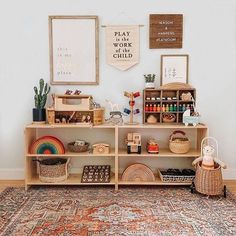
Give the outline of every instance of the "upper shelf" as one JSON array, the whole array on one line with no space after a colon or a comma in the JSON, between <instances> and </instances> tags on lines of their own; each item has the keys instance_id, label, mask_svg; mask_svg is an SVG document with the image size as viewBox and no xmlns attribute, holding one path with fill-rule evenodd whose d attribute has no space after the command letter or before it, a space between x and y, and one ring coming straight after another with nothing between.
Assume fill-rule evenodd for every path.
<instances>
[{"instance_id":1,"label":"upper shelf","mask_svg":"<svg viewBox=\"0 0 236 236\"><path fill-rule=\"evenodd\" d=\"M195 126L185 126L184 124L180 123L175 123L171 124L165 123L159 123L154 125L152 124L138 124L134 125L126 124L117 126L109 125L106 124L93 126L94 125L88 125L64 124L66 125L58 124L52 124L54 125L48 124L40 124L42 125L36 124L30 124L25 127L27 128L35 128L39 129L52 128L107 128L114 129L117 127L119 128L117 129L130 128L139 128L144 129L142 128L155 129L205 129L208 127L207 126L201 123Z\"/></svg>"}]
</instances>

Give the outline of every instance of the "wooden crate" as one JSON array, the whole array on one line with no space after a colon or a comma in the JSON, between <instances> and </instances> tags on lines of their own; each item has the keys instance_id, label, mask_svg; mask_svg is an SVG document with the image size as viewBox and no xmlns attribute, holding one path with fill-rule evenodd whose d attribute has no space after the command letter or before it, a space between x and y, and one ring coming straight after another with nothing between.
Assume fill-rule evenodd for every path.
<instances>
[{"instance_id":1,"label":"wooden crate","mask_svg":"<svg viewBox=\"0 0 236 236\"><path fill-rule=\"evenodd\" d=\"M87 95L55 95L55 102L54 107L56 111L76 111L89 110L91 109L92 97L93 96Z\"/></svg>"}]
</instances>

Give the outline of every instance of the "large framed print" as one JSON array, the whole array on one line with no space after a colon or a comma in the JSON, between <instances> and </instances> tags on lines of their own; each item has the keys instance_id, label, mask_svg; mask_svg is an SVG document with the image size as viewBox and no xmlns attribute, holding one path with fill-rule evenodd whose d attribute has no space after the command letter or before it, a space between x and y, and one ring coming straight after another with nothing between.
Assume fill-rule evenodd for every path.
<instances>
[{"instance_id":1,"label":"large framed print","mask_svg":"<svg viewBox=\"0 0 236 236\"><path fill-rule=\"evenodd\" d=\"M98 26L99 28L98 16L49 16L49 33L50 55L50 70L51 84L64 85L97 85L99 81L99 45Z\"/></svg>"},{"instance_id":2,"label":"large framed print","mask_svg":"<svg viewBox=\"0 0 236 236\"><path fill-rule=\"evenodd\" d=\"M187 55L180 55L176 54L178 55L161 55L161 79L160 84L162 85L170 83L180 82L181 83L188 83L188 74L189 56Z\"/></svg>"}]
</instances>

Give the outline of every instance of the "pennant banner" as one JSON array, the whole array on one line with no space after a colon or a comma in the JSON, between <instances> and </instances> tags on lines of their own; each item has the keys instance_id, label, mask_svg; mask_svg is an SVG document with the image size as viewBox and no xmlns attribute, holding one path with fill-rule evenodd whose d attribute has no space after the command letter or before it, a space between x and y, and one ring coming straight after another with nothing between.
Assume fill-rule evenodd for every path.
<instances>
[{"instance_id":1,"label":"pennant banner","mask_svg":"<svg viewBox=\"0 0 236 236\"><path fill-rule=\"evenodd\" d=\"M106 56L107 64L111 65L121 70L126 70L135 65L139 63L139 26L137 25L112 25L110 26L106 26Z\"/></svg>"}]
</instances>

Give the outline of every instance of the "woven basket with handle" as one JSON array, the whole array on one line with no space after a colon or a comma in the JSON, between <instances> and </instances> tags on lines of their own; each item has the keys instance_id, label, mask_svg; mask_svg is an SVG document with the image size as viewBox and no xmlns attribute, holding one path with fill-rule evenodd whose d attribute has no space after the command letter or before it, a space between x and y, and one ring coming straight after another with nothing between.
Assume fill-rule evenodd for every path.
<instances>
[{"instance_id":1,"label":"woven basket with handle","mask_svg":"<svg viewBox=\"0 0 236 236\"><path fill-rule=\"evenodd\" d=\"M190 147L190 142L188 138L186 136L185 132L178 130L176 131L175 131L171 134L169 142L169 148L173 153L180 154L187 153L189 151Z\"/></svg>"},{"instance_id":2,"label":"woven basket with handle","mask_svg":"<svg viewBox=\"0 0 236 236\"><path fill-rule=\"evenodd\" d=\"M61 182L67 179L69 174L68 171L68 166L70 159L71 158L66 159L60 158L54 158L54 160L59 159L60 159L58 164L48 163L46 162L51 160L49 159L47 159L40 161L39 166L39 178L41 182L45 182L52 183Z\"/></svg>"},{"instance_id":3,"label":"woven basket with handle","mask_svg":"<svg viewBox=\"0 0 236 236\"><path fill-rule=\"evenodd\" d=\"M203 194L210 195L218 195L222 194L223 190L223 182L221 166L217 164L216 164L214 169L208 170L210 169L205 169L201 167L201 162L198 162L196 168L196 173L194 182L195 184L196 191ZM216 139L212 137L207 137L202 140L201 145L201 156L203 156L203 150L204 142L207 142L207 144L211 141L215 142L215 146L216 150L215 154L218 159L218 144Z\"/></svg>"}]
</instances>

